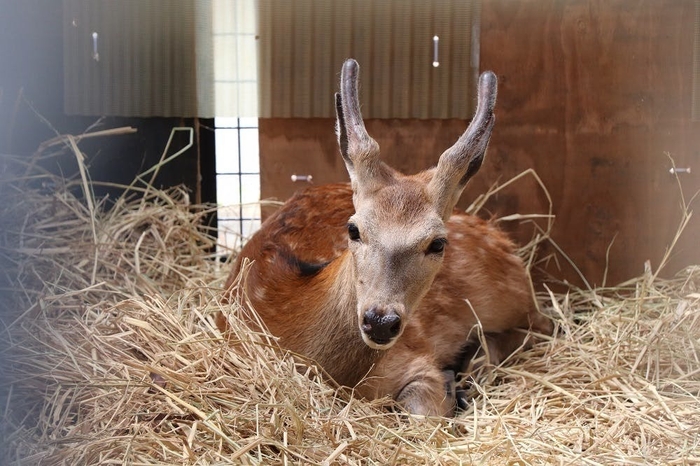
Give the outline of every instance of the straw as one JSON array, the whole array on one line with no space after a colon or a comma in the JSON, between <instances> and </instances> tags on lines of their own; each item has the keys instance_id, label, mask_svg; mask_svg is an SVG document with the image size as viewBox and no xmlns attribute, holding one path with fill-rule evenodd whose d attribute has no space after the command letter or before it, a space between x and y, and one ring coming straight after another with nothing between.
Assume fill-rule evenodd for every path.
<instances>
[{"instance_id":1,"label":"straw","mask_svg":"<svg viewBox=\"0 0 700 466\"><path fill-rule=\"evenodd\" d=\"M230 266L216 258L211 232L201 225L213 206L192 205L184 188L161 190L139 183L111 206L92 198L89 172L71 182L41 171L37 162L0 155L0 224L0 271L2 332L2 464L490 464L700 464L700 267L690 267L667 281L652 270L615 288L572 289L562 295L549 291L537 296L541 309L554 317L558 333L490 371L479 372L468 389L473 397L468 408L453 419L413 419L384 400L368 402L325 381L313 364L278 347L273 336L251 330L244 324L240 303L223 303L221 290ZM224 339L212 322L219 309L227 312L232 333ZM536 251L524 248L522 255L537 263ZM539 231L532 247L547 239L546 231Z\"/></svg>"}]
</instances>

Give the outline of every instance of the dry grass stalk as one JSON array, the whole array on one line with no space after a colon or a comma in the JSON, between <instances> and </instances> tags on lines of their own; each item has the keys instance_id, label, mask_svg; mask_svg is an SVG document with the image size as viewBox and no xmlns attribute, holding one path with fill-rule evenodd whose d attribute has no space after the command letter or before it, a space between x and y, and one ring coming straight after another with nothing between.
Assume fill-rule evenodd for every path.
<instances>
[{"instance_id":1,"label":"dry grass stalk","mask_svg":"<svg viewBox=\"0 0 700 466\"><path fill-rule=\"evenodd\" d=\"M471 388L475 398L468 410L455 419L416 420L386 409L385 403L363 401L324 382L317 370L298 357L279 350L271 336L251 332L239 319L240 306L220 303L220 288L226 272L210 253L214 244L200 225L207 208L189 205L184 190L159 191L145 185L136 196L125 196L109 207L97 201L91 210L81 196L84 181L69 182L35 171L18 178L17 161L4 157L0 193L5 201L0 207L2 279L4 453L3 464L629 464L700 464L700 267L689 268L673 280L661 280L650 272L620 287L540 296L541 307L554 315L561 333L490 372L478 375ZM226 343L212 324L212 315L224 306L231 313L232 334Z\"/></svg>"}]
</instances>

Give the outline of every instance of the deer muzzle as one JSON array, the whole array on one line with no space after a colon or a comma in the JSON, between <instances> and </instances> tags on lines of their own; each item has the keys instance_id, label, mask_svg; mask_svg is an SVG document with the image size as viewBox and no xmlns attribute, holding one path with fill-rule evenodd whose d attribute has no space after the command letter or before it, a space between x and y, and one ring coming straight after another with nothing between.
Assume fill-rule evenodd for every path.
<instances>
[{"instance_id":1,"label":"deer muzzle","mask_svg":"<svg viewBox=\"0 0 700 466\"><path fill-rule=\"evenodd\" d=\"M383 308L374 306L364 312L360 326L364 342L373 349L385 350L391 347L401 333L402 329L402 320L399 312L391 307Z\"/></svg>"}]
</instances>

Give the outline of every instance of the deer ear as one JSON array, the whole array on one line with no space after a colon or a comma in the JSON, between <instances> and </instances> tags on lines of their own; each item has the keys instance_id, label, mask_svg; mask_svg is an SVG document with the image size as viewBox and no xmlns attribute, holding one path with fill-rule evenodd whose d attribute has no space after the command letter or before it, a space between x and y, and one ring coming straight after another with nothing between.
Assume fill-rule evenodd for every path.
<instances>
[{"instance_id":1,"label":"deer ear","mask_svg":"<svg viewBox=\"0 0 700 466\"><path fill-rule=\"evenodd\" d=\"M336 129L340 151L351 179L353 189L356 193L362 190L373 190L389 176L390 172L384 164L379 160L379 147L377 143L367 132L361 115L357 88L358 82L359 66L355 60L349 59L343 65L341 73L340 92L335 95L335 103L337 120Z\"/></svg>"},{"instance_id":2,"label":"deer ear","mask_svg":"<svg viewBox=\"0 0 700 466\"><path fill-rule=\"evenodd\" d=\"M480 168L488 145L495 121L494 110L497 92L497 78L493 72L488 71L481 74L478 85L478 101L475 115L467 129L453 146L444 152L441 156L428 187L429 192L435 200L444 220L448 219L467 183Z\"/></svg>"}]
</instances>

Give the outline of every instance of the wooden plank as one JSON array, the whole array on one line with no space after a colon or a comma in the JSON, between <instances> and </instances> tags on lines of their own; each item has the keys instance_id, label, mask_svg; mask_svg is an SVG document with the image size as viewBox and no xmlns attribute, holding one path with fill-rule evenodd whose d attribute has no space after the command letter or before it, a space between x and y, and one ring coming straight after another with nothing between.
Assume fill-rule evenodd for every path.
<instances>
[{"instance_id":1,"label":"wooden plank","mask_svg":"<svg viewBox=\"0 0 700 466\"><path fill-rule=\"evenodd\" d=\"M314 183L322 184L349 180L338 149L334 128L334 119L259 119L261 166L261 198L286 199L305 184L293 183L290 178L292 174L313 175ZM365 123L368 131L380 145L383 160L405 173L415 173L435 165L442 152L453 144L467 127L467 122L462 120L439 120L367 119ZM474 187L472 194L462 200L464 206L499 178L515 175L520 167L495 165L495 169L487 167L492 164L492 151L490 151L483 170L472 183Z\"/></svg>"},{"instance_id":2,"label":"wooden plank","mask_svg":"<svg viewBox=\"0 0 700 466\"><path fill-rule=\"evenodd\" d=\"M684 160L700 141L698 126L689 121L688 101L691 76L688 59L692 45L692 2L654 1L587 1L567 2L527 0L516 2L502 1L484 2L482 14L482 67L495 69L501 78L497 111L498 123L491 148L506 151L532 163L554 196L557 219L554 237L592 283L601 284L606 269L606 252L610 243L608 284L641 274L645 259L657 265L676 227L678 195L669 179L664 151L669 151ZM699 262L698 250L681 245L686 252L685 263ZM555 272L559 276L580 283L571 269ZM700 188L696 178L688 179L690 191ZM687 241L695 242L698 236L691 231Z\"/></svg>"}]
</instances>

